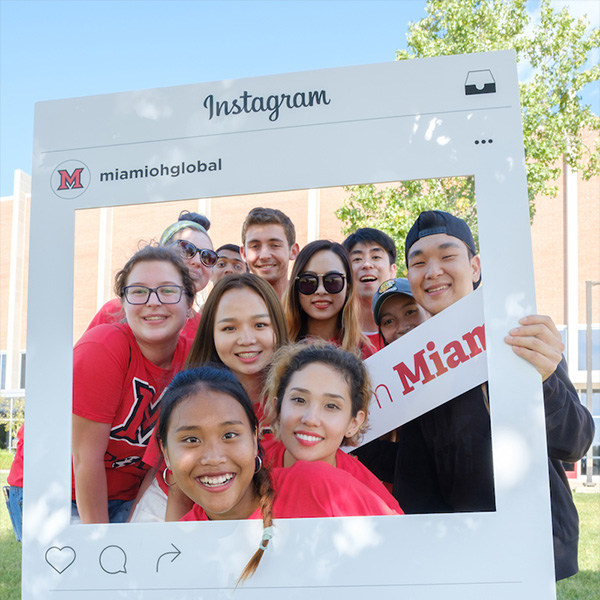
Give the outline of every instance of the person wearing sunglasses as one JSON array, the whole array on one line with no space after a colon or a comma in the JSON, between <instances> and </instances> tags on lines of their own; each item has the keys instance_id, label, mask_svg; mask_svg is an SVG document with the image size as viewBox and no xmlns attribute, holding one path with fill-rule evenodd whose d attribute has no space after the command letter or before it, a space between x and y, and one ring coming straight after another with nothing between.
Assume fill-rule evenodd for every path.
<instances>
[{"instance_id":1,"label":"person wearing sunglasses","mask_svg":"<svg viewBox=\"0 0 600 600\"><path fill-rule=\"evenodd\" d=\"M354 352L360 350L364 359L372 353L372 349L366 337L361 333L359 321L359 309L348 251L340 244L327 240L317 240L306 245L297 256L283 302L291 341L318 338L333 342L344 349Z\"/></svg>"},{"instance_id":2,"label":"person wearing sunglasses","mask_svg":"<svg viewBox=\"0 0 600 600\"><path fill-rule=\"evenodd\" d=\"M185 219L178 221L164 231L160 241L161 244L174 247L185 261L189 269L198 291L203 290L211 279L213 268L217 264L218 257L214 250L206 228L195 221Z\"/></svg>"},{"instance_id":3,"label":"person wearing sunglasses","mask_svg":"<svg viewBox=\"0 0 600 600\"><path fill-rule=\"evenodd\" d=\"M126 315L126 323L103 324L86 331L73 349L73 517L84 523L125 522L147 469L141 461L158 417L161 394L176 373L181 370L190 348L190 341L180 334L191 310L196 288L187 267L175 249L158 245L149 245L138 251L116 275L114 288Z\"/></svg>"},{"instance_id":4,"label":"person wearing sunglasses","mask_svg":"<svg viewBox=\"0 0 600 600\"><path fill-rule=\"evenodd\" d=\"M197 213L182 210L177 221L166 228L160 238L160 245L173 247L181 257L188 268L194 284L196 294L203 290L209 282L212 274L213 268L217 262L218 258L208 233L211 224L208 218ZM125 321L125 316L120 299L115 297L104 304L89 324L87 330L104 323L117 323ZM193 341L201 316L199 311L192 309L181 335Z\"/></svg>"}]
</instances>

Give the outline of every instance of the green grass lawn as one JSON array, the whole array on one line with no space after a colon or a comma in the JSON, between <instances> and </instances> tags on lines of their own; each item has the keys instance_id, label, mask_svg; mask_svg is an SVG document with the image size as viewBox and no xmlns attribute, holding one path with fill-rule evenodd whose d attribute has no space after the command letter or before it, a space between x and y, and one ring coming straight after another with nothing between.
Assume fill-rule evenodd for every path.
<instances>
[{"instance_id":1,"label":"green grass lawn","mask_svg":"<svg viewBox=\"0 0 600 600\"><path fill-rule=\"evenodd\" d=\"M14 535L9 515L2 495L2 505L0 508L0 597L3 600L19 600L21 596L20 588L21 584L21 544L16 541ZM0 473L0 488L6 485L7 473Z\"/></svg>"},{"instance_id":2,"label":"green grass lawn","mask_svg":"<svg viewBox=\"0 0 600 600\"><path fill-rule=\"evenodd\" d=\"M575 576L557 583L557 600L591 600L598 597L598 590L600 590L600 525L600 494L596 493L590 494L579 493L574 495L580 518L580 535L579 558L580 572ZM21 570L21 545L15 541L9 516L4 503L0 510L0 599L5 600L20 600ZM6 473L0 473L0 485L6 485Z\"/></svg>"},{"instance_id":3,"label":"green grass lawn","mask_svg":"<svg viewBox=\"0 0 600 600\"><path fill-rule=\"evenodd\" d=\"M600 493L579 493L574 495L575 501L580 519L579 564L579 573L572 577L561 581L557 583L557 600L592 600L600 597Z\"/></svg>"},{"instance_id":4,"label":"green grass lawn","mask_svg":"<svg viewBox=\"0 0 600 600\"><path fill-rule=\"evenodd\" d=\"M10 469L14 455L14 453L8 450L4 449L0 449L0 470L6 470Z\"/></svg>"}]
</instances>

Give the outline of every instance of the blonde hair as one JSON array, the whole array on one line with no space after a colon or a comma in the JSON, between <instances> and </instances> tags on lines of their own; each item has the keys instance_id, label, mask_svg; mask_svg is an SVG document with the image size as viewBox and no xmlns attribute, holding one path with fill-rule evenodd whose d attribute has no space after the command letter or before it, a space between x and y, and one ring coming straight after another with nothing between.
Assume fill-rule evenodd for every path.
<instances>
[{"instance_id":1,"label":"blonde hair","mask_svg":"<svg viewBox=\"0 0 600 600\"><path fill-rule=\"evenodd\" d=\"M355 435L343 439L343 445L355 446L368 428L367 417L372 394L371 380L367 369L363 362L355 353L347 351L332 344L319 341L314 343L302 342L285 346L279 349L275 354L270 368L268 372L263 393L265 416L266 421L270 424L276 436L279 436L279 420L283 398L293 374L307 366L316 363L323 364L330 367L342 376L347 383L349 388L351 401L351 416L355 417L359 411L363 411L365 415L365 420Z\"/></svg>"}]
</instances>

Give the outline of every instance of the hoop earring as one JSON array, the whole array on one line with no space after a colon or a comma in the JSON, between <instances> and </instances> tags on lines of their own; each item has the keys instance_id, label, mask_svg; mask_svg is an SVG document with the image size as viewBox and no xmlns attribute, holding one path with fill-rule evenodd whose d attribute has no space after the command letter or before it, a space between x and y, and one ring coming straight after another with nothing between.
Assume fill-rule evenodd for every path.
<instances>
[{"instance_id":1,"label":"hoop earring","mask_svg":"<svg viewBox=\"0 0 600 600\"><path fill-rule=\"evenodd\" d=\"M169 486L169 488L175 485L177 483L175 482L174 482L170 484L168 481L168 474L169 468L167 467L166 466L162 474L163 481L168 488Z\"/></svg>"},{"instance_id":2,"label":"hoop earring","mask_svg":"<svg viewBox=\"0 0 600 600\"><path fill-rule=\"evenodd\" d=\"M254 474L256 474L261 470L263 465L261 457L258 454L255 458L255 470Z\"/></svg>"}]
</instances>

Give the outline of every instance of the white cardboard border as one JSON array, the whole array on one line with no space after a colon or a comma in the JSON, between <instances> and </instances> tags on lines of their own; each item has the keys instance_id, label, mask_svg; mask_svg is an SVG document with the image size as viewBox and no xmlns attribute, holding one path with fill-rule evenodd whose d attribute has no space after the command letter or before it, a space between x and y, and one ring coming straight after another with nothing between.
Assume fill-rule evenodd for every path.
<instances>
[{"instance_id":1,"label":"white cardboard border","mask_svg":"<svg viewBox=\"0 0 600 600\"><path fill-rule=\"evenodd\" d=\"M518 85L513 51L407 61L41 103L36 106L30 252L23 576L23 598L83 599L104 597L135 598L303 598L359 598L375 592L378 598L455 599L555 598L554 585L546 449L541 386L533 368L516 357L502 339L521 316L535 312L532 264ZM274 540L254 577L234 592L235 579L258 543L260 522L236 522L150 525L70 526L70 446L71 432L73 243L75 210L80 208L444 176L475 175L481 248L485 266L484 296L497 506L495 513L278 521ZM239 97L245 90L256 96L326 89L330 105L283 111L275 122L264 112L207 120L202 103L209 93L222 100ZM99 185L99 172L221 157L224 170L202 177L154 178ZM74 199L59 198L49 186L53 171L66 160L82 161L92 174L88 188ZM109 546L120 546L127 554L126 573L109 574L99 566L99 555ZM469 72L492 72L497 93L464 95ZM67 563L72 548L76 558L68 568L53 569L44 559L49 550ZM172 550L171 543L183 552L175 561L158 557Z\"/></svg>"}]
</instances>

